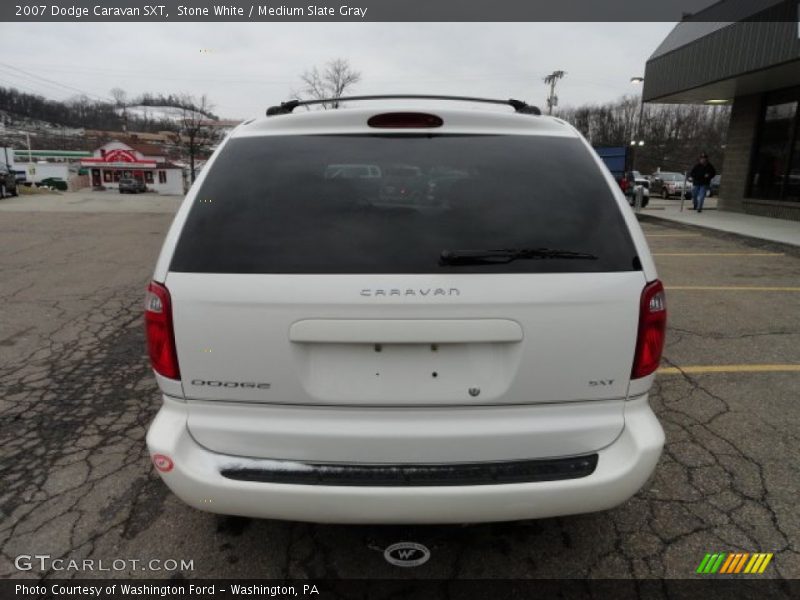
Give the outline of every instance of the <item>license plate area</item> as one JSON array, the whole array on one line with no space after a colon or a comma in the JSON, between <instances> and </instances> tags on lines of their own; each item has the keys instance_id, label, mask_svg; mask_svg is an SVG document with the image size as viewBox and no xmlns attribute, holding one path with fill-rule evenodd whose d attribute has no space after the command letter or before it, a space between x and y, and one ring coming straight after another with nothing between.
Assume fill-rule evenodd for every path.
<instances>
[{"instance_id":1,"label":"license plate area","mask_svg":"<svg viewBox=\"0 0 800 600\"><path fill-rule=\"evenodd\" d=\"M484 404L498 401L507 391L516 371L518 363L519 343L495 342L455 343L312 343L294 344L300 379L306 392L318 402L342 404L397 405L420 404Z\"/></svg>"}]
</instances>

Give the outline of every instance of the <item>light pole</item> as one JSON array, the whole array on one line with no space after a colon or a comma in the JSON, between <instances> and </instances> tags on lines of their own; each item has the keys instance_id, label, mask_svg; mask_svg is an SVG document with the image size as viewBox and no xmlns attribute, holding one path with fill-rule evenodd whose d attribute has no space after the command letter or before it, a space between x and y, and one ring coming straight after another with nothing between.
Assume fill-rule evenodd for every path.
<instances>
[{"instance_id":1,"label":"light pole","mask_svg":"<svg viewBox=\"0 0 800 600\"><path fill-rule=\"evenodd\" d=\"M640 96L639 112L637 121L630 144L633 150L631 161L631 169L635 171L635 159L637 155L636 148L639 147L643 147L645 143L642 132L643 98L643 92ZM636 85L641 85L644 81L644 77L640 76L630 77L631 84Z\"/></svg>"}]
</instances>

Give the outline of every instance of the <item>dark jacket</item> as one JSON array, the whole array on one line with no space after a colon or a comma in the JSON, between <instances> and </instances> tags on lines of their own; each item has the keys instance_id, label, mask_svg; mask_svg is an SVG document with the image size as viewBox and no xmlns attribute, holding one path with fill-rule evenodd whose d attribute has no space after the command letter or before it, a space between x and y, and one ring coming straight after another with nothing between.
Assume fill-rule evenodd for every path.
<instances>
[{"instance_id":1,"label":"dark jacket","mask_svg":"<svg viewBox=\"0 0 800 600\"><path fill-rule=\"evenodd\" d=\"M710 162L706 161L705 166L699 162L692 168L689 176L691 177L693 185L698 185L709 186L711 181L716 174L716 171Z\"/></svg>"}]
</instances>

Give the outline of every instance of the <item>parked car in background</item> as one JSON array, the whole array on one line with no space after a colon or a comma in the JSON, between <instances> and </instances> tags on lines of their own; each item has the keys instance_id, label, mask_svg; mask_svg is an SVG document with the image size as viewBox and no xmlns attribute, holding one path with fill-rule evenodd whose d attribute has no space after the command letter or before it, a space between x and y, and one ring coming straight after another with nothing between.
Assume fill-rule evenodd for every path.
<instances>
[{"instance_id":1,"label":"parked car in background","mask_svg":"<svg viewBox=\"0 0 800 600\"><path fill-rule=\"evenodd\" d=\"M691 189L690 182L686 180L685 175L681 173L673 172L665 172L661 171L652 175L652 179L650 187L651 193L659 195L664 199L672 197L681 197L682 193L689 194Z\"/></svg>"},{"instance_id":2,"label":"parked car in background","mask_svg":"<svg viewBox=\"0 0 800 600\"><path fill-rule=\"evenodd\" d=\"M643 208L649 204L650 190L650 181L646 178L638 171L626 171L619 183L630 205L635 206L637 188L641 187L643 194L641 207Z\"/></svg>"},{"instance_id":3,"label":"parked car in background","mask_svg":"<svg viewBox=\"0 0 800 600\"><path fill-rule=\"evenodd\" d=\"M0 164L0 198L4 198L8 196L18 196L17 187L17 179L15 171L8 164Z\"/></svg>"},{"instance_id":4,"label":"parked car in background","mask_svg":"<svg viewBox=\"0 0 800 600\"><path fill-rule=\"evenodd\" d=\"M59 177L48 177L36 183L36 187L45 187L62 191L67 191L68 187L68 183L63 179Z\"/></svg>"},{"instance_id":5,"label":"parked car in background","mask_svg":"<svg viewBox=\"0 0 800 600\"><path fill-rule=\"evenodd\" d=\"M151 458L163 481L185 502L201 510L258 518L347 523L466 523L540 518L610 509L634 495L654 472L665 436L648 400L666 331L666 298L643 232L614 179L578 130L563 121L511 100L518 113L438 107L357 108L292 114L286 103L240 126L222 142L189 192L170 229L146 295L145 314L149 353L164 403L146 435ZM372 161L381 169L383 186L360 186L370 178L324 178L319 175Z\"/></svg>"},{"instance_id":6,"label":"parked car in background","mask_svg":"<svg viewBox=\"0 0 800 600\"><path fill-rule=\"evenodd\" d=\"M721 179L721 175L718 174L711 180L709 190L709 196L718 196L719 192Z\"/></svg>"},{"instance_id":7,"label":"parked car in background","mask_svg":"<svg viewBox=\"0 0 800 600\"><path fill-rule=\"evenodd\" d=\"M427 187L427 181L424 177L422 171L418 166L402 164L396 164L383 167L380 194L375 203L387 206L405 207L416 202L422 198Z\"/></svg>"},{"instance_id":8,"label":"parked car in background","mask_svg":"<svg viewBox=\"0 0 800 600\"><path fill-rule=\"evenodd\" d=\"M377 165L365 164L335 164L326 166L325 175L325 179L368 179L381 178L381 170Z\"/></svg>"},{"instance_id":9,"label":"parked car in background","mask_svg":"<svg viewBox=\"0 0 800 600\"><path fill-rule=\"evenodd\" d=\"M145 183L141 180L134 178L124 178L119 180L119 193L133 193L146 192L147 190Z\"/></svg>"}]
</instances>

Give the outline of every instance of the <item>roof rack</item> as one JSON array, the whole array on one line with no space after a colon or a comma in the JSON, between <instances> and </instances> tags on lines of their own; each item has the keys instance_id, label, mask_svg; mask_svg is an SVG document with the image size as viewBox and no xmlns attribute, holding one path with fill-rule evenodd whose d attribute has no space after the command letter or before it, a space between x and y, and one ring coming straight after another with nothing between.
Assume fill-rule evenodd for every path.
<instances>
[{"instance_id":1,"label":"roof rack","mask_svg":"<svg viewBox=\"0 0 800 600\"><path fill-rule=\"evenodd\" d=\"M284 114L291 114L296 107L335 102L365 101L376 100L405 100L410 99L458 101L504 105L511 106L518 113L537 115L541 115L540 109L521 100L510 99L506 100L459 96L406 94L396 94L392 95L370 95L323 99L303 100L296 99L281 103L280 105L269 107L266 112L267 117Z\"/></svg>"}]
</instances>

